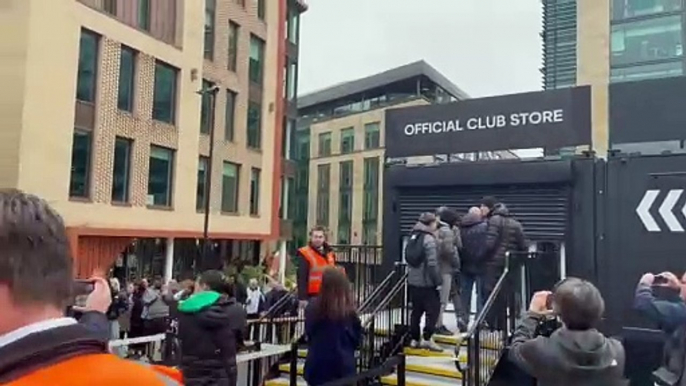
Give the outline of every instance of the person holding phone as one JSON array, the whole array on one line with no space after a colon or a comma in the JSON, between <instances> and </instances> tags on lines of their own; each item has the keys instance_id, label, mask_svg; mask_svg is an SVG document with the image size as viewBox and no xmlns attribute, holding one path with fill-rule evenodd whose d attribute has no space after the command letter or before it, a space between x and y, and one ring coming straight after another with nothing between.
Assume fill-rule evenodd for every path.
<instances>
[{"instance_id":1,"label":"person holding phone","mask_svg":"<svg viewBox=\"0 0 686 386\"><path fill-rule=\"evenodd\" d=\"M0 308L2 312L0 319L0 384L7 386L58 385L83 386L117 384L160 386L180 385L178 378L170 378L171 373L158 368L122 359L110 353L107 340L91 329L104 326L104 331L109 332L105 313L112 300L108 282L100 277L91 279L93 287L84 304L75 310L83 313L80 323L65 315L66 306L72 303L74 290L73 261L68 237L62 218L44 199L13 189L0 189L0 282Z\"/></svg>"},{"instance_id":2,"label":"person holding phone","mask_svg":"<svg viewBox=\"0 0 686 386\"><path fill-rule=\"evenodd\" d=\"M686 274L680 279L674 274L670 272L664 272L657 275L650 273L644 274L637 285L634 302L635 309L657 324L660 329L667 335L664 351L664 364L653 373L656 383L660 385L679 386L686 386L685 371L686 346L685 342L686 332Z\"/></svg>"}]
</instances>

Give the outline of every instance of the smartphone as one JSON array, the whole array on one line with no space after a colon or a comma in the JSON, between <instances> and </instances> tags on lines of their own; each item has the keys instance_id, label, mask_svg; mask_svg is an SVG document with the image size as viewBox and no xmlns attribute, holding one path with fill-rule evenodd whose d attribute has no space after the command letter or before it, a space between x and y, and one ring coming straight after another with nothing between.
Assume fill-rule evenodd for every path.
<instances>
[{"instance_id":1,"label":"smartphone","mask_svg":"<svg viewBox=\"0 0 686 386\"><path fill-rule=\"evenodd\" d=\"M668 283L668 279L664 276L660 275L656 275L654 278L654 280L653 284L656 285L661 285L666 284Z\"/></svg>"},{"instance_id":2,"label":"smartphone","mask_svg":"<svg viewBox=\"0 0 686 386\"><path fill-rule=\"evenodd\" d=\"M549 293L546 299L546 309L551 310L553 309L554 295L553 293Z\"/></svg>"},{"instance_id":3,"label":"smartphone","mask_svg":"<svg viewBox=\"0 0 686 386\"><path fill-rule=\"evenodd\" d=\"M95 285L93 281L89 280L74 280L72 287L72 294L76 297L90 294L94 289Z\"/></svg>"}]
</instances>

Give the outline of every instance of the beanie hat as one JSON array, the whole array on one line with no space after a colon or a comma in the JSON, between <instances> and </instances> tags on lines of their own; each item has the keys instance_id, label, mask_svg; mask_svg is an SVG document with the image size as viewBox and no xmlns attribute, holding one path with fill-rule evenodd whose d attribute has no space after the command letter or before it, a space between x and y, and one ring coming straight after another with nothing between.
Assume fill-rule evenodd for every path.
<instances>
[{"instance_id":1,"label":"beanie hat","mask_svg":"<svg viewBox=\"0 0 686 386\"><path fill-rule=\"evenodd\" d=\"M425 225L429 225L435 222L437 219L435 214L428 212L424 213L422 213L419 217L418 221L423 224Z\"/></svg>"},{"instance_id":2,"label":"beanie hat","mask_svg":"<svg viewBox=\"0 0 686 386\"><path fill-rule=\"evenodd\" d=\"M486 196L481 200L481 204L491 210L495 208L495 207L498 203L498 201L495 197L491 196Z\"/></svg>"}]
</instances>

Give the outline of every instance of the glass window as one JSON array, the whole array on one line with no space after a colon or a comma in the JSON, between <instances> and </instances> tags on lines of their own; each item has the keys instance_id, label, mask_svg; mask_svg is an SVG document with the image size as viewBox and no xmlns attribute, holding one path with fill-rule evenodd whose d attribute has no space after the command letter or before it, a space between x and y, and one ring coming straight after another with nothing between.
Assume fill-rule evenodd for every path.
<instances>
[{"instance_id":1,"label":"glass window","mask_svg":"<svg viewBox=\"0 0 686 386\"><path fill-rule=\"evenodd\" d=\"M204 210L207 198L207 185L209 158L201 156L199 158L197 176L196 206L196 210Z\"/></svg>"},{"instance_id":2,"label":"glass window","mask_svg":"<svg viewBox=\"0 0 686 386\"><path fill-rule=\"evenodd\" d=\"M238 213L239 184L240 170L240 165L225 161L223 165L222 180L222 199L221 204L222 212L229 213Z\"/></svg>"},{"instance_id":3,"label":"glass window","mask_svg":"<svg viewBox=\"0 0 686 386\"><path fill-rule=\"evenodd\" d=\"M116 136L115 141L114 154L113 171L112 194L112 201L124 203L129 202L129 191L131 164L131 158L132 140Z\"/></svg>"},{"instance_id":4,"label":"glass window","mask_svg":"<svg viewBox=\"0 0 686 386\"><path fill-rule=\"evenodd\" d=\"M302 161L310 159L310 144L309 131L307 129L308 135L303 135L300 133L296 133L296 139L295 154L294 159Z\"/></svg>"},{"instance_id":5,"label":"glass window","mask_svg":"<svg viewBox=\"0 0 686 386\"><path fill-rule=\"evenodd\" d=\"M104 0L103 9L105 12L116 16L117 14L117 2L120 0Z\"/></svg>"},{"instance_id":6,"label":"glass window","mask_svg":"<svg viewBox=\"0 0 686 386\"><path fill-rule=\"evenodd\" d=\"M257 84L261 84L263 79L264 53L264 41L254 35L250 35L250 46L249 77L250 81Z\"/></svg>"},{"instance_id":7,"label":"glass window","mask_svg":"<svg viewBox=\"0 0 686 386\"><path fill-rule=\"evenodd\" d=\"M92 139L91 132L78 130L74 130L73 139L71 163L70 188L69 193L70 197L80 197L85 198L89 197L90 168Z\"/></svg>"},{"instance_id":8,"label":"glass window","mask_svg":"<svg viewBox=\"0 0 686 386\"><path fill-rule=\"evenodd\" d=\"M264 20L265 19L266 11L266 1L264 0L257 0L257 13L258 17L260 20Z\"/></svg>"},{"instance_id":9,"label":"glass window","mask_svg":"<svg viewBox=\"0 0 686 386\"><path fill-rule=\"evenodd\" d=\"M376 220L378 215L378 204L379 182L379 157L364 158L364 185L363 208L363 221Z\"/></svg>"},{"instance_id":10,"label":"glass window","mask_svg":"<svg viewBox=\"0 0 686 386\"><path fill-rule=\"evenodd\" d=\"M351 128L341 129L341 141L340 146L341 146L340 150L341 154L346 154L350 153L354 151L354 143L355 139L354 132L354 127L349 127Z\"/></svg>"},{"instance_id":11,"label":"glass window","mask_svg":"<svg viewBox=\"0 0 686 386\"><path fill-rule=\"evenodd\" d=\"M261 105L255 102L250 101L248 106L247 123L247 147L255 149L261 149Z\"/></svg>"},{"instance_id":12,"label":"glass window","mask_svg":"<svg viewBox=\"0 0 686 386\"><path fill-rule=\"evenodd\" d=\"M171 124L175 124L176 92L176 87L178 70L175 68L161 62L156 62L155 67L155 79L153 101L153 119Z\"/></svg>"},{"instance_id":13,"label":"glass window","mask_svg":"<svg viewBox=\"0 0 686 386\"><path fill-rule=\"evenodd\" d=\"M212 92L206 92L213 87L213 83L207 80L203 80L202 85L203 92L201 98L201 113L200 134L210 134L210 121L212 98Z\"/></svg>"},{"instance_id":14,"label":"glass window","mask_svg":"<svg viewBox=\"0 0 686 386\"><path fill-rule=\"evenodd\" d=\"M351 225L348 221L347 223L339 223L338 230L338 237L337 244L342 245L346 245L351 243Z\"/></svg>"},{"instance_id":15,"label":"glass window","mask_svg":"<svg viewBox=\"0 0 686 386\"><path fill-rule=\"evenodd\" d=\"M225 117L225 125L224 140L230 142L234 141L235 131L235 114L236 102L237 94L231 90L227 90L226 94Z\"/></svg>"},{"instance_id":16,"label":"glass window","mask_svg":"<svg viewBox=\"0 0 686 386\"><path fill-rule=\"evenodd\" d=\"M370 222L366 222L363 224L362 241L362 245L378 245L377 234L377 228L378 226L376 221L372 221Z\"/></svg>"},{"instance_id":17,"label":"glass window","mask_svg":"<svg viewBox=\"0 0 686 386\"><path fill-rule=\"evenodd\" d=\"M151 21L150 12L151 9L150 4L150 0L138 0L138 27L146 31L150 31L150 19Z\"/></svg>"},{"instance_id":18,"label":"glass window","mask_svg":"<svg viewBox=\"0 0 686 386\"><path fill-rule=\"evenodd\" d=\"M329 226L329 197L330 193L329 189L330 183L330 165L327 164L317 166L318 181L317 179L317 196L316 219L317 225L325 226Z\"/></svg>"},{"instance_id":19,"label":"glass window","mask_svg":"<svg viewBox=\"0 0 686 386\"><path fill-rule=\"evenodd\" d=\"M296 63L291 63L288 68L287 79L287 100L292 100L296 97L297 83L297 70L298 68Z\"/></svg>"},{"instance_id":20,"label":"glass window","mask_svg":"<svg viewBox=\"0 0 686 386\"><path fill-rule=\"evenodd\" d=\"M348 189L352 189L353 179L353 161L344 161L340 163L340 182L339 180L340 189L344 190Z\"/></svg>"},{"instance_id":21,"label":"glass window","mask_svg":"<svg viewBox=\"0 0 686 386\"><path fill-rule=\"evenodd\" d=\"M673 12L678 11L682 9L682 0L613 0L612 7L613 18L617 20L655 14Z\"/></svg>"},{"instance_id":22,"label":"glass window","mask_svg":"<svg viewBox=\"0 0 686 386\"><path fill-rule=\"evenodd\" d=\"M213 60L215 36L216 5L216 0L205 0L205 18L204 41L204 57L209 60Z\"/></svg>"},{"instance_id":23,"label":"glass window","mask_svg":"<svg viewBox=\"0 0 686 386\"><path fill-rule=\"evenodd\" d=\"M331 132L326 132L328 133L320 133L318 139L318 144L319 146L318 151L318 155L319 157L330 156L331 154Z\"/></svg>"},{"instance_id":24,"label":"glass window","mask_svg":"<svg viewBox=\"0 0 686 386\"><path fill-rule=\"evenodd\" d=\"M79 59L77 81L77 100L81 101L94 103L96 91L96 78L98 63L98 54L99 36L87 30L82 30L81 33L79 49Z\"/></svg>"},{"instance_id":25,"label":"glass window","mask_svg":"<svg viewBox=\"0 0 686 386\"><path fill-rule=\"evenodd\" d=\"M260 186L261 170L257 168L251 168L250 193L250 215L259 215L260 197Z\"/></svg>"},{"instance_id":26,"label":"glass window","mask_svg":"<svg viewBox=\"0 0 686 386\"><path fill-rule=\"evenodd\" d=\"M228 70L235 72L237 68L238 47L239 31L239 25L232 21L229 21L228 56Z\"/></svg>"},{"instance_id":27,"label":"glass window","mask_svg":"<svg viewBox=\"0 0 686 386\"><path fill-rule=\"evenodd\" d=\"M120 64L118 88L118 109L131 112L133 109L133 102L135 75L135 65L136 51L128 47L122 46L121 49Z\"/></svg>"},{"instance_id":28,"label":"glass window","mask_svg":"<svg viewBox=\"0 0 686 386\"><path fill-rule=\"evenodd\" d=\"M174 150L153 145L150 147L149 170L148 193L148 205L161 206L171 206L172 200L172 184L174 161Z\"/></svg>"},{"instance_id":29,"label":"glass window","mask_svg":"<svg viewBox=\"0 0 686 386\"><path fill-rule=\"evenodd\" d=\"M298 11L293 7L289 7L289 13L287 21L287 30L288 40L294 44L298 44L299 26L299 19L300 15Z\"/></svg>"},{"instance_id":30,"label":"glass window","mask_svg":"<svg viewBox=\"0 0 686 386\"><path fill-rule=\"evenodd\" d=\"M617 82L636 81L640 80L660 78L673 77L683 75L683 65L681 61L677 61L673 62L670 62L620 68L615 68L611 69L611 82Z\"/></svg>"},{"instance_id":31,"label":"glass window","mask_svg":"<svg viewBox=\"0 0 686 386\"><path fill-rule=\"evenodd\" d=\"M655 18L633 22L613 25L611 38L612 60L611 65L619 65L669 59L679 57L683 55L682 38L682 28L681 15Z\"/></svg>"},{"instance_id":32,"label":"glass window","mask_svg":"<svg viewBox=\"0 0 686 386\"><path fill-rule=\"evenodd\" d=\"M292 119L287 119L284 116L284 129L282 141L282 157L285 159L294 159L293 155L294 155L292 143L293 143L295 132L296 120Z\"/></svg>"},{"instance_id":33,"label":"glass window","mask_svg":"<svg viewBox=\"0 0 686 386\"><path fill-rule=\"evenodd\" d=\"M372 123L365 124L365 149L376 149L380 147L380 126L379 122L374 122Z\"/></svg>"}]
</instances>

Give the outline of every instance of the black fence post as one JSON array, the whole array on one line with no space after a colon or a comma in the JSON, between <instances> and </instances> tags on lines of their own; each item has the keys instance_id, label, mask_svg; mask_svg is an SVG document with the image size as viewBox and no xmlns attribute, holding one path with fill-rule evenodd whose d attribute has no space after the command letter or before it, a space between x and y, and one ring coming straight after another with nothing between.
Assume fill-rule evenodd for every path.
<instances>
[{"instance_id":1,"label":"black fence post","mask_svg":"<svg viewBox=\"0 0 686 386\"><path fill-rule=\"evenodd\" d=\"M297 386L298 368L298 343L292 343L291 350L290 366L289 379L289 386Z\"/></svg>"},{"instance_id":2,"label":"black fence post","mask_svg":"<svg viewBox=\"0 0 686 386\"><path fill-rule=\"evenodd\" d=\"M400 361L399 362L397 369L397 386L406 386L406 358L404 353L400 353L399 356Z\"/></svg>"}]
</instances>

